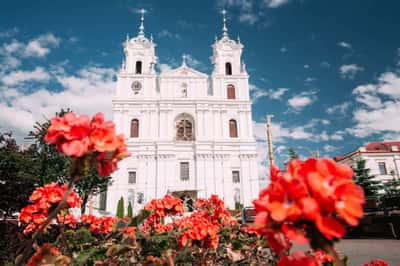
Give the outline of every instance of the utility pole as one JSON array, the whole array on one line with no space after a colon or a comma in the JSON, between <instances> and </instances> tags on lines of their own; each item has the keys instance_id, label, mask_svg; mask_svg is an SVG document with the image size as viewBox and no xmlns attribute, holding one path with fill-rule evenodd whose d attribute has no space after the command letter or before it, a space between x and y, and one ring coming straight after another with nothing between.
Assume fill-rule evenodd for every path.
<instances>
[{"instance_id":1,"label":"utility pole","mask_svg":"<svg viewBox=\"0 0 400 266\"><path fill-rule=\"evenodd\" d=\"M266 131L268 147L268 151L270 167L273 165L274 165L273 145L272 138L271 121L272 115L267 115L266 118Z\"/></svg>"}]
</instances>

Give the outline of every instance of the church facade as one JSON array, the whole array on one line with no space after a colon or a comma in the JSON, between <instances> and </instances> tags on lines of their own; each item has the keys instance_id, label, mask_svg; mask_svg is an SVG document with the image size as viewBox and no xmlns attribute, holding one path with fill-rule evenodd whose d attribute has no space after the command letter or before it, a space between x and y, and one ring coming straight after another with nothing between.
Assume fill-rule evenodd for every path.
<instances>
[{"instance_id":1,"label":"church facade","mask_svg":"<svg viewBox=\"0 0 400 266\"><path fill-rule=\"evenodd\" d=\"M118 170L112 176L113 180L107 191L96 200L95 207L101 213L115 214L118 200L123 196L126 208L128 200L136 211L141 209L150 199L163 197L167 192L180 198L187 203L188 212L194 200L216 194L224 200L228 208L234 209L239 203L244 206L250 206L253 199L257 197L259 190L256 144L252 129L251 104L249 96L249 76L241 59L243 47L239 40L233 40L229 37L224 13L222 37L213 42L211 60L213 67L211 76L200 72L188 66L184 55L181 67L158 74L155 69L157 63L156 46L152 39L145 36L143 24L143 11L138 35L133 38L128 38L124 44L125 60L118 74L115 92L112 102L113 108L113 117L117 132L124 134L131 156L120 162Z\"/></svg>"}]
</instances>

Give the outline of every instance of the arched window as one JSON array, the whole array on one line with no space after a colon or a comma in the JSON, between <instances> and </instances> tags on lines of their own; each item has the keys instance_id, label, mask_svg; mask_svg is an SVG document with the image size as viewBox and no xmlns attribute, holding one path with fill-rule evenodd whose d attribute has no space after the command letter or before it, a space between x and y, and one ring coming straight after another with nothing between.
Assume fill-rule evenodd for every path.
<instances>
[{"instance_id":1,"label":"arched window","mask_svg":"<svg viewBox=\"0 0 400 266\"><path fill-rule=\"evenodd\" d=\"M176 140L183 141L190 141L194 140L193 131L193 120L190 115L186 114L181 114L176 120L175 124L176 126Z\"/></svg>"},{"instance_id":2,"label":"arched window","mask_svg":"<svg viewBox=\"0 0 400 266\"><path fill-rule=\"evenodd\" d=\"M237 130L237 124L236 120L232 119L229 122L229 134L231 138L236 138L238 137Z\"/></svg>"},{"instance_id":3,"label":"arched window","mask_svg":"<svg viewBox=\"0 0 400 266\"><path fill-rule=\"evenodd\" d=\"M230 84L227 87L227 98L230 99L235 99L235 89L234 85Z\"/></svg>"},{"instance_id":4,"label":"arched window","mask_svg":"<svg viewBox=\"0 0 400 266\"><path fill-rule=\"evenodd\" d=\"M227 62L225 65L225 74L228 75L232 75L232 67L231 63Z\"/></svg>"},{"instance_id":5,"label":"arched window","mask_svg":"<svg viewBox=\"0 0 400 266\"><path fill-rule=\"evenodd\" d=\"M131 135L130 133L131 138L138 138L139 136L139 120L137 119L132 119L131 124Z\"/></svg>"},{"instance_id":6,"label":"arched window","mask_svg":"<svg viewBox=\"0 0 400 266\"><path fill-rule=\"evenodd\" d=\"M140 61L136 61L135 69L135 73L138 74L142 74L142 62Z\"/></svg>"}]
</instances>

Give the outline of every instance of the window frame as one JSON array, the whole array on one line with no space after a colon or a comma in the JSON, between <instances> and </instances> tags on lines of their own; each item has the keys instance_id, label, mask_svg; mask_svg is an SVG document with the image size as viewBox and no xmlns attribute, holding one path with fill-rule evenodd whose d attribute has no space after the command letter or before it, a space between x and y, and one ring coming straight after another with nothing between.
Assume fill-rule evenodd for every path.
<instances>
[{"instance_id":1,"label":"window frame","mask_svg":"<svg viewBox=\"0 0 400 266\"><path fill-rule=\"evenodd\" d=\"M104 191L100 192L99 197L99 210L102 211L106 211L107 209L107 189Z\"/></svg>"},{"instance_id":2,"label":"window frame","mask_svg":"<svg viewBox=\"0 0 400 266\"><path fill-rule=\"evenodd\" d=\"M227 87L227 99L233 100L236 99L236 89L234 85L232 84L228 84Z\"/></svg>"},{"instance_id":3,"label":"window frame","mask_svg":"<svg viewBox=\"0 0 400 266\"><path fill-rule=\"evenodd\" d=\"M229 137L232 138L238 138L238 130L237 121L234 119L230 119L229 122Z\"/></svg>"},{"instance_id":4,"label":"window frame","mask_svg":"<svg viewBox=\"0 0 400 266\"><path fill-rule=\"evenodd\" d=\"M381 175L386 175L388 174L386 164L385 162L378 162L378 167L380 176ZM384 168L381 168L382 167Z\"/></svg>"},{"instance_id":5,"label":"window frame","mask_svg":"<svg viewBox=\"0 0 400 266\"><path fill-rule=\"evenodd\" d=\"M232 170L232 183L236 184L240 184L240 171L238 170ZM237 176L234 175L237 174Z\"/></svg>"},{"instance_id":6,"label":"window frame","mask_svg":"<svg viewBox=\"0 0 400 266\"><path fill-rule=\"evenodd\" d=\"M132 170L130 171L128 171L128 184L136 184L137 182L137 172ZM131 173L134 174L133 181L132 183L131 180L132 182L131 178Z\"/></svg>"},{"instance_id":7,"label":"window frame","mask_svg":"<svg viewBox=\"0 0 400 266\"><path fill-rule=\"evenodd\" d=\"M133 138L139 138L139 125L140 127L139 119L135 118L131 120L130 137ZM136 122L136 128L134 131L134 125Z\"/></svg>"},{"instance_id":8,"label":"window frame","mask_svg":"<svg viewBox=\"0 0 400 266\"><path fill-rule=\"evenodd\" d=\"M180 162L180 180L183 181L189 181L190 179L190 166L189 162L185 161L186 162ZM184 168L185 167L187 168Z\"/></svg>"}]
</instances>

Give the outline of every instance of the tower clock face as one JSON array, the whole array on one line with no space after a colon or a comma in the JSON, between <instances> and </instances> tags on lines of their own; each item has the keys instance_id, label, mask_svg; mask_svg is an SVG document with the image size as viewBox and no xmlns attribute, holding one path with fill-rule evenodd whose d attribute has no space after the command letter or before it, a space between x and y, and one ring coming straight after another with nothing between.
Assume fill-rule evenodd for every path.
<instances>
[{"instance_id":1,"label":"tower clock face","mask_svg":"<svg viewBox=\"0 0 400 266\"><path fill-rule=\"evenodd\" d=\"M131 86L132 89L135 94L138 94L140 91L142 87L142 84L138 81L134 81Z\"/></svg>"}]
</instances>

